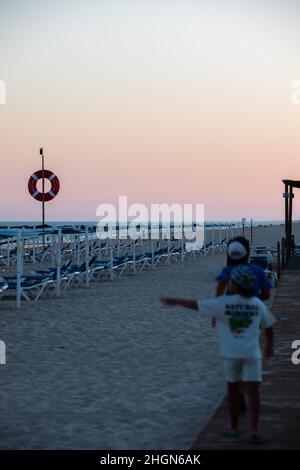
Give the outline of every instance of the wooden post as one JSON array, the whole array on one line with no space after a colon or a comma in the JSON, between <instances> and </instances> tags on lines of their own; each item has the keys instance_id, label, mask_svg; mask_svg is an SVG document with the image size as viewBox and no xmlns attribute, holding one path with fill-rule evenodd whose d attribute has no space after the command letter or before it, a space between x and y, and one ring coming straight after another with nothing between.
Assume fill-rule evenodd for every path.
<instances>
[{"instance_id":1,"label":"wooden post","mask_svg":"<svg viewBox=\"0 0 300 470\"><path fill-rule=\"evenodd\" d=\"M281 267L283 271L285 268L285 262L286 246L286 242L285 238L282 238L281 245Z\"/></svg>"},{"instance_id":2,"label":"wooden post","mask_svg":"<svg viewBox=\"0 0 300 470\"><path fill-rule=\"evenodd\" d=\"M287 183L285 183L285 238L287 241L288 237L288 230L289 226L288 222L289 212L289 204L288 193L289 187Z\"/></svg>"},{"instance_id":3,"label":"wooden post","mask_svg":"<svg viewBox=\"0 0 300 470\"><path fill-rule=\"evenodd\" d=\"M292 247L292 217L293 195L293 188L290 184L289 189L289 238L288 249L289 249L288 253L288 257L292 256L291 255Z\"/></svg>"},{"instance_id":4,"label":"wooden post","mask_svg":"<svg viewBox=\"0 0 300 470\"><path fill-rule=\"evenodd\" d=\"M280 279L281 273L281 248L279 240L277 243L277 275L278 279Z\"/></svg>"},{"instance_id":5,"label":"wooden post","mask_svg":"<svg viewBox=\"0 0 300 470\"><path fill-rule=\"evenodd\" d=\"M291 240L291 252L294 257L295 251L295 245L294 236L292 233Z\"/></svg>"}]
</instances>

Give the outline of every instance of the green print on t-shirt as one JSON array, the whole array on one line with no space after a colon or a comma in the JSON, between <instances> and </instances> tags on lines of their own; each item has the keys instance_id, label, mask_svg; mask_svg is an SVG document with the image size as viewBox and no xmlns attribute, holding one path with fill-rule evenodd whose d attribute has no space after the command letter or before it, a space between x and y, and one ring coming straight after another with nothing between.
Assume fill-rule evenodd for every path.
<instances>
[{"instance_id":1,"label":"green print on t-shirt","mask_svg":"<svg viewBox=\"0 0 300 470\"><path fill-rule=\"evenodd\" d=\"M249 314L245 314L245 316L242 316L234 314L234 315L230 317L229 324L231 330L235 330L236 331L241 329L243 330L247 328L251 325L252 321L252 319L247 315Z\"/></svg>"},{"instance_id":2,"label":"green print on t-shirt","mask_svg":"<svg viewBox=\"0 0 300 470\"><path fill-rule=\"evenodd\" d=\"M257 315L258 311L256 306L252 306L244 305L238 304L232 305L228 304L230 305L226 305L226 313L229 317L229 326L232 331L236 333L241 333L251 325L253 321L251 317Z\"/></svg>"}]
</instances>

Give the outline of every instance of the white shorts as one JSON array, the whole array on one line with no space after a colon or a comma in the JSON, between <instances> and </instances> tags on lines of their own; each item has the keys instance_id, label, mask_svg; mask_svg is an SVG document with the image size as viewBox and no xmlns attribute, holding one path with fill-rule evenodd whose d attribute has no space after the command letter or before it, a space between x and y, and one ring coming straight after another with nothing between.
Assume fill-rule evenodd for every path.
<instances>
[{"instance_id":1,"label":"white shorts","mask_svg":"<svg viewBox=\"0 0 300 470\"><path fill-rule=\"evenodd\" d=\"M224 358L224 364L225 378L227 382L237 382L241 381L246 382L246 381L261 382L262 380L262 360L258 358L244 359Z\"/></svg>"}]
</instances>

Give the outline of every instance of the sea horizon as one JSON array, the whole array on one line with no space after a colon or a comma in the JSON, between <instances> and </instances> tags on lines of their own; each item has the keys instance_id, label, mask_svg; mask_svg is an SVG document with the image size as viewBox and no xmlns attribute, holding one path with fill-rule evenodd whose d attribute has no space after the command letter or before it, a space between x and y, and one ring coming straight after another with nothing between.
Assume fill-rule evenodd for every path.
<instances>
[{"instance_id":1,"label":"sea horizon","mask_svg":"<svg viewBox=\"0 0 300 470\"><path fill-rule=\"evenodd\" d=\"M45 224L54 225L97 225L100 221L82 220L50 220L45 222ZM42 221L32 220L26 220L0 220L0 226L32 225L33 226L42 224ZM284 220L252 220L253 227L264 225L277 225L284 224ZM242 225L242 222L239 220L206 220L204 225L234 224L238 224ZM141 221L140 224L144 225L153 223L154 225L158 221L153 221L145 222ZM244 226L251 226L251 220L246 220ZM116 224L122 225L126 223L121 221ZM169 223L169 221L160 221L160 224L165 223ZM294 220L293 223L298 223L299 221ZM115 222L108 222L109 224L113 224ZM195 223L194 221L190 223Z\"/></svg>"}]
</instances>

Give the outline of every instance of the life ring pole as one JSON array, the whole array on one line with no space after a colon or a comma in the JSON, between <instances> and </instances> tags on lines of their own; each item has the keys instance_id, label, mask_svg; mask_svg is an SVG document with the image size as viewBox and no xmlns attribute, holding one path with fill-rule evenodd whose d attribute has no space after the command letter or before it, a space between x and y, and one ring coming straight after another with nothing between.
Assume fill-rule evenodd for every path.
<instances>
[{"instance_id":1,"label":"life ring pole","mask_svg":"<svg viewBox=\"0 0 300 470\"><path fill-rule=\"evenodd\" d=\"M42 223L44 226L45 220L45 172L44 157L43 148L40 148L40 154L42 158Z\"/></svg>"},{"instance_id":2,"label":"life ring pole","mask_svg":"<svg viewBox=\"0 0 300 470\"><path fill-rule=\"evenodd\" d=\"M42 223L43 227L42 229L44 232L45 218L45 172L44 157L43 148L40 148L40 154L42 158ZM43 250L45 246L45 238L43 233Z\"/></svg>"}]
</instances>

